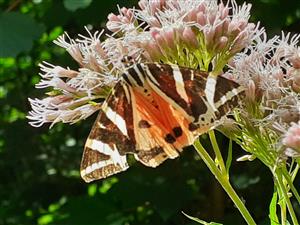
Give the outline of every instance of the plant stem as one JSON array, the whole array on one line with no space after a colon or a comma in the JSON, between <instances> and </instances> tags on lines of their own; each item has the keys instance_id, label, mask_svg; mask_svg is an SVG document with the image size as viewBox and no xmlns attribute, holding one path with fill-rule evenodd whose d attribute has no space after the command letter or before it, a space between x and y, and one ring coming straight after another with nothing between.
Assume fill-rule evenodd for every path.
<instances>
[{"instance_id":1,"label":"plant stem","mask_svg":"<svg viewBox=\"0 0 300 225\"><path fill-rule=\"evenodd\" d=\"M285 201L282 200L284 199L282 191L279 186L277 179L275 177L275 181L274 182L276 187L278 195L279 196L278 203L280 207L281 221L281 225L286 225L287 218L286 213L286 205Z\"/></svg>"},{"instance_id":2,"label":"plant stem","mask_svg":"<svg viewBox=\"0 0 300 225\"><path fill-rule=\"evenodd\" d=\"M218 166L219 166L222 173L226 173L226 169L224 163L223 158L220 151L215 135L214 130L212 130L207 133L209 133L209 137L212 144L213 148L216 158Z\"/></svg>"},{"instance_id":3,"label":"plant stem","mask_svg":"<svg viewBox=\"0 0 300 225\"><path fill-rule=\"evenodd\" d=\"M295 178L300 168L299 169L299 164L297 164L294 170L293 169L291 180L293 181Z\"/></svg>"},{"instance_id":4,"label":"plant stem","mask_svg":"<svg viewBox=\"0 0 300 225\"><path fill-rule=\"evenodd\" d=\"M283 181L284 177L281 171L277 170L276 170L274 176L276 180L277 185L280 190L280 193L284 199L284 203L286 204L290 215L292 219L294 225L299 225L297 218L292 205L290 199L288 195L288 191L286 187L286 186Z\"/></svg>"},{"instance_id":5,"label":"plant stem","mask_svg":"<svg viewBox=\"0 0 300 225\"><path fill-rule=\"evenodd\" d=\"M297 166L293 173L292 177L290 177L290 175L286 169L282 171L282 173L287 183L288 184L290 189L291 189L294 196L297 200L300 205L300 196L298 192L293 183L294 178L295 180L296 172L297 174L299 167L298 169L298 164Z\"/></svg>"},{"instance_id":6,"label":"plant stem","mask_svg":"<svg viewBox=\"0 0 300 225\"><path fill-rule=\"evenodd\" d=\"M220 170L213 160L209 155L201 144L199 140L194 141L194 146L197 151L207 166L218 181L231 199L234 203L240 212L247 223L249 225L256 225L255 221L254 220L247 209L242 201L234 190L229 181L228 175L223 173Z\"/></svg>"}]
</instances>

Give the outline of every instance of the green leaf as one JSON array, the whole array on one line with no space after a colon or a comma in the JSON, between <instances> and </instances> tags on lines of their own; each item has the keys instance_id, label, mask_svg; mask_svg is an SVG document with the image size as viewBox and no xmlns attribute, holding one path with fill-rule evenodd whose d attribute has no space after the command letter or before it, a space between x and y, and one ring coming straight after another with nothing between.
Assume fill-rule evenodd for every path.
<instances>
[{"instance_id":1,"label":"green leaf","mask_svg":"<svg viewBox=\"0 0 300 225\"><path fill-rule=\"evenodd\" d=\"M72 11L76 11L76 10L81 8L85 8L89 6L91 4L92 0L64 0L64 5L67 10Z\"/></svg>"},{"instance_id":2,"label":"green leaf","mask_svg":"<svg viewBox=\"0 0 300 225\"><path fill-rule=\"evenodd\" d=\"M33 46L33 42L39 38L44 31L44 27L38 23L28 15L22 14L15 12L6 12L4 13L0 13L0 57L14 57L21 52L30 50Z\"/></svg>"},{"instance_id":3,"label":"green leaf","mask_svg":"<svg viewBox=\"0 0 300 225\"><path fill-rule=\"evenodd\" d=\"M209 223L202 220L198 218L190 216L183 212L182 212L186 217L194 221L203 225L222 225L224 224L213 222L209 222Z\"/></svg>"},{"instance_id":4,"label":"green leaf","mask_svg":"<svg viewBox=\"0 0 300 225\"><path fill-rule=\"evenodd\" d=\"M271 223L271 225L275 225L279 224L279 221L277 215L277 201L278 197L277 195L277 191L275 190L273 194L273 195L269 208L269 215Z\"/></svg>"}]
</instances>

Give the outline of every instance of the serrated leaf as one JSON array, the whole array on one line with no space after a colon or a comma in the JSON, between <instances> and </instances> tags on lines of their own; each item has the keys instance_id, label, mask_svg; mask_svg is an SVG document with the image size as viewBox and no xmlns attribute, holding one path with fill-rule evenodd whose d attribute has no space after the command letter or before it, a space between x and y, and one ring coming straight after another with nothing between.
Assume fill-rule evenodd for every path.
<instances>
[{"instance_id":1,"label":"serrated leaf","mask_svg":"<svg viewBox=\"0 0 300 225\"><path fill-rule=\"evenodd\" d=\"M82 8L82 9L87 7L91 4L92 0L64 0L64 5L67 10L72 11L76 11L78 9Z\"/></svg>"},{"instance_id":2,"label":"serrated leaf","mask_svg":"<svg viewBox=\"0 0 300 225\"><path fill-rule=\"evenodd\" d=\"M5 12L0 14L0 57L14 57L21 52L30 50L33 46L33 42L39 38L44 31L44 27L36 22L34 19L27 15L14 12Z\"/></svg>"},{"instance_id":3,"label":"serrated leaf","mask_svg":"<svg viewBox=\"0 0 300 225\"><path fill-rule=\"evenodd\" d=\"M190 216L183 212L182 212L186 217L200 224L205 225L222 225L224 224L213 222L209 222L209 223L198 218Z\"/></svg>"}]
</instances>

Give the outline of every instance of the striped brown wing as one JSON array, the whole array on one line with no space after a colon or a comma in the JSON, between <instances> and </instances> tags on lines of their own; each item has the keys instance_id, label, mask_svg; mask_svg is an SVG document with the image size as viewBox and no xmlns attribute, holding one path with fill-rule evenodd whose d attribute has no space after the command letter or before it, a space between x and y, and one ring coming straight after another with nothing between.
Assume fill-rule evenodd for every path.
<instances>
[{"instance_id":1,"label":"striped brown wing","mask_svg":"<svg viewBox=\"0 0 300 225\"><path fill-rule=\"evenodd\" d=\"M126 159L126 153L135 153L135 146L133 130L133 124L132 107L127 85L119 82L115 87L110 95L104 103L95 122L87 140L85 146L81 164L81 176L86 182L90 182L94 180L104 178L113 174L126 170L128 166Z\"/></svg>"},{"instance_id":2,"label":"striped brown wing","mask_svg":"<svg viewBox=\"0 0 300 225\"><path fill-rule=\"evenodd\" d=\"M202 126L212 126L232 109L238 105L240 99L244 94L244 88L232 81L221 76L213 77L208 75L208 73L188 68L180 67L175 65L157 64L143 64L142 66L144 73L152 87L170 103L177 109L182 110L186 113L186 117L190 119L191 123L191 130L195 129Z\"/></svg>"}]
</instances>

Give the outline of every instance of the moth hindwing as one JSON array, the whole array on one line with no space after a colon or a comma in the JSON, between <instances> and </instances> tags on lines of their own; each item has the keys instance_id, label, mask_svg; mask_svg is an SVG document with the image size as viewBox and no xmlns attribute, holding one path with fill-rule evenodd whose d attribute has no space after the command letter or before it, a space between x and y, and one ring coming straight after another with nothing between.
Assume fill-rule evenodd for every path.
<instances>
[{"instance_id":1,"label":"moth hindwing","mask_svg":"<svg viewBox=\"0 0 300 225\"><path fill-rule=\"evenodd\" d=\"M152 63L148 64L135 64L124 73L112 92L103 104L96 121L86 142L81 165L81 177L87 182L106 177L125 170L129 167L126 160L126 154L133 154L137 160L147 166L156 167L166 159L177 157L184 147L192 144L197 137L211 129L234 107L238 105L240 97L244 95L244 89L236 83L221 76L215 77L209 76L208 73L193 69L163 64Z\"/></svg>"}]
</instances>

